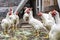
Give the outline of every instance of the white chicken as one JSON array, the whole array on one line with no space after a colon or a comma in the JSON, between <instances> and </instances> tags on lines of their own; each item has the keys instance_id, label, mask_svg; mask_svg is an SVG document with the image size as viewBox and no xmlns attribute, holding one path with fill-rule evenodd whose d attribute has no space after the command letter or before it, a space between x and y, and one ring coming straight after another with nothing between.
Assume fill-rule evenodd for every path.
<instances>
[{"instance_id":1,"label":"white chicken","mask_svg":"<svg viewBox=\"0 0 60 40\"><path fill-rule=\"evenodd\" d=\"M32 8L26 8L26 10L24 12L29 15L29 24L31 24L34 28L36 32L36 36L39 36L39 31L40 33L39 29L44 28L47 32L47 30L40 21L34 18L33 15Z\"/></svg>"},{"instance_id":2,"label":"white chicken","mask_svg":"<svg viewBox=\"0 0 60 40\"><path fill-rule=\"evenodd\" d=\"M23 19L26 23L27 22L29 21L29 15L25 13L24 12ZM27 7L24 7L25 10Z\"/></svg>"},{"instance_id":3,"label":"white chicken","mask_svg":"<svg viewBox=\"0 0 60 40\"><path fill-rule=\"evenodd\" d=\"M17 30L17 26L19 23L18 11L15 15L13 12L12 8L10 8L10 11L11 15L9 16L10 20L14 22L14 27L12 28L13 32L15 30Z\"/></svg>"},{"instance_id":4,"label":"white chicken","mask_svg":"<svg viewBox=\"0 0 60 40\"><path fill-rule=\"evenodd\" d=\"M49 36L49 40L60 40L60 20L58 12L55 10L51 13L53 17L55 17L56 24L53 25L50 31Z\"/></svg>"},{"instance_id":5,"label":"white chicken","mask_svg":"<svg viewBox=\"0 0 60 40\"><path fill-rule=\"evenodd\" d=\"M53 18L50 14L50 11L49 14L40 12L36 15L40 16L40 17L42 20L44 26L50 31L51 28L54 24L55 23Z\"/></svg>"},{"instance_id":6,"label":"white chicken","mask_svg":"<svg viewBox=\"0 0 60 40\"><path fill-rule=\"evenodd\" d=\"M50 13L53 17L55 19L55 23L59 23L60 22L59 19L60 21L59 12L55 10L53 10L52 13Z\"/></svg>"},{"instance_id":7,"label":"white chicken","mask_svg":"<svg viewBox=\"0 0 60 40\"><path fill-rule=\"evenodd\" d=\"M25 13L23 16L23 20L27 22L29 18L29 15Z\"/></svg>"},{"instance_id":8,"label":"white chicken","mask_svg":"<svg viewBox=\"0 0 60 40\"><path fill-rule=\"evenodd\" d=\"M1 24L2 30L3 28L3 33L5 36L9 36L7 35L8 33L8 29L12 26L14 26L13 23L9 18L10 12L8 12L6 16L6 18L2 19Z\"/></svg>"}]
</instances>

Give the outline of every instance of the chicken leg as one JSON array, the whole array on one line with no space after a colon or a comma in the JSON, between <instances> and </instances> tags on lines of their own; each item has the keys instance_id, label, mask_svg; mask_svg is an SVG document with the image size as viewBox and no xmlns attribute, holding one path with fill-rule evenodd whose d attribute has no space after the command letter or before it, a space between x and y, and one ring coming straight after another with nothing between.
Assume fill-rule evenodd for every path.
<instances>
[{"instance_id":1,"label":"chicken leg","mask_svg":"<svg viewBox=\"0 0 60 40\"><path fill-rule=\"evenodd\" d=\"M6 27L3 32L5 36L7 33L8 35L8 32L7 27Z\"/></svg>"},{"instance_id":2,"label":"chicken leg","mask_svg":"<svg viewBox=\"0 0 60 40\"><path fill-rule=\"evenodd\" d=\"M12 31L16 30L14 28L14 24L11 29L12 29Z\"/></svg>"},{"instance_id":3,"label":"chicken leg","mask_svg":"<svg viewBox=\"0 0 60 40\"><path fill-rule=\"evenodd\" d=\"M4 35L1 36L10 37L8 34L8 32L7 27L6 27L3 32Z\"/></svg>"},{"instance_id":4,"label":"chicken leg","mask_svg":"<svg viewBox=\"0 0 60 40\"><path fill-rule=\"evenodd\" d=\"M37 38L40 34L39 35L40 31L39 30L35 30L35 35Z\"/></svg>"}]
</instances>

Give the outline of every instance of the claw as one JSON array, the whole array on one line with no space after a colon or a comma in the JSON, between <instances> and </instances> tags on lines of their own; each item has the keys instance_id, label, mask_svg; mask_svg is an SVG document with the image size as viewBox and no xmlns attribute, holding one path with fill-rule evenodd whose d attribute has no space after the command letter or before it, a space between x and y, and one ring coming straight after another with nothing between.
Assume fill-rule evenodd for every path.
<instances>
[{"instance_id":1,"label":"claw","mask_svg":"<svg viewBox=\"0 0 60 40\"><path fill-rule=\"evenodd\" d=\"M34 34L37 38L40 34L38 33L40 32L36 30L36 33Z\"/></svg>"},{"instance_id":2,"label":"claw","mask_svg":"<svg viewBox=\"0 0 60 40\"><path fill-rule=\"evenodd\" d=\"M8 34L7 30L5 30L3 31L4 35Z\"/></svg>"},{"instance_id":3,"label":"claw","mask_svg":"<svg viewBox=\"0 0 60 40\"><path fill-rule=\"evenodd\" d=\"M19 28L15 27L15 31L16 30Z\"/></svg>"},{"instance_id":4,"label":"claw","mask_svg":"<svg viewBox=\"0 0 60 40\"><path fill-rule=\"evenodd\" d=\"M49 36L48 35L45 37L43 38L48 38Z\"/></svg>"},{"instance_id":5,"label":"claw","mask_svg":"<svg viewBox=\"0 0 60 40\"><path fill-rule=\"evenodd\" d=\"M6 37L11 37L8 35L8 31L6 30L4 30L3 33L3 35L1 36Z\"/></svg>"},{"instance_id":6,"label":"claw","mask_svg":"<svg viewBox=\"0 0 60 40\"><path fill-rule=\"evenodd\" d=\"M36 35L37 38L39 36L39 32L37 32Z\"/></svg>"}]
</instances>

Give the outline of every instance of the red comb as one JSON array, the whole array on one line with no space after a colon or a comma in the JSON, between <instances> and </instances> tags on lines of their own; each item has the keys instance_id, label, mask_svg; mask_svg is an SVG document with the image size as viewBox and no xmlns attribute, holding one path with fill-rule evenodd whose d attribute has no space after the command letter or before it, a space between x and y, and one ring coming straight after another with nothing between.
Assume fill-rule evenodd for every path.
<instances>
[{"instance_id":1,"label":"red comb","mask_svg":"<svg viewBox=\"0 0 60 40\"><path fill-rule=\"evenodd\" d=\"M41 16L42 16L42 12L40 12L36 15Z\"/></svg>"},{"instance_id":2,"label":"red comb","mask_svg":"<svg viewBox=\"0 0 60 40\"><path fill-rule=\"evenodd\" d=\"M10 11L12 11L12 8L10 8Z\"/></svg>"},{"instance_id":3,"label":"red comb","mask_svg":"<svg viewBox=\"0 0 60 40\"><path fill-rule=\"evenodd\" d=\"M51 11L54 13L56 13L56 10Z\"/></svg>"}]
</instances>

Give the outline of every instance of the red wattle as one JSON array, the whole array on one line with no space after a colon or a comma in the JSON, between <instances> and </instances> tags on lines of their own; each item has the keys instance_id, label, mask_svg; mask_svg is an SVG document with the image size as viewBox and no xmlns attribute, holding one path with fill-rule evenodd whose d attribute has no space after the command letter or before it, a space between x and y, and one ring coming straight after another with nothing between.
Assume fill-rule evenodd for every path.
<instances>
[{"instance_id":1,"label":"red wattle","mask_svg":"<svg viewBox=\"0 0 60 40\"><path fill-rule=\"evenodd\" d=\"M56 10L52 11L52 16L55 16L56 15L56 11L54 11Z\"/></svg>"},{"instance_id":2,"label":"red wattle","mask_svg":"<svg viewBox=\"0 0 60 40\"><path fill-rule=\"evenodd\" d=\"M9 12L9 16L10 15L13 13Z\"/></svg>"}]
</instances>

